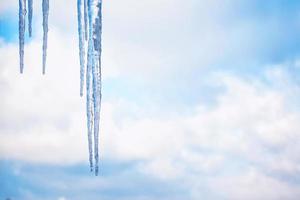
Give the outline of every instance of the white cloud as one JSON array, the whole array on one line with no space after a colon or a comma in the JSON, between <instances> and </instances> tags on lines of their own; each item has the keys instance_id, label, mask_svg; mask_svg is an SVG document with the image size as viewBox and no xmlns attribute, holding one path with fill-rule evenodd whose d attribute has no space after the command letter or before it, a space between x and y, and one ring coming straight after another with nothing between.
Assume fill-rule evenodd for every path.
<instances>
[{"instance_id":1,"label":"white cloud","mask_svg":"<svg viewBox=\"0 0 300 200\"><path fill-rule=\"evenodd\" d=\"M296 95L297 89L293 82L287 81L285 64L262 74L268 80L268 84L253 76L250 80L221 72L213 79L225 89L218 96L214 105L209 107L200 104L189 109L194 111L184 115L179 111L167 113L161 105L155 104L138 105L123 99L114 99L108 102L104 93L101 134L101 143L102 159L111 159L119 161L138 161L137 170L150 176L165 180L185 180L183 184L192 184L192 195L197 199L199 194L198 181L204 177L210 180L212 190L220 189L223 195L231 199L292 199L300 194L294 185L267 174L283 175L289 177L299 173L300 169L300 158L299 153L300 113L292 108L296 105L290 104L291 94ZM64 2L52 0L50 17L51 23L50 27L47 72L45 76L41 76L41 50L40 27L34 27L38 36L26 46L25 57L25 74L18 75L17 45L0 43L0 86L1 90L0 121L0 158L61 165L87 162L87 145L85 121L85 100L79 97L79 72L76 30L75 1ZM104 37L109 38L104 40L104 78L115 77L129 77L153 82L177 81L166 75L179 69L198 68L220 58L237 57L243 38L252 36L252 22L241 27L235 24L227 30L220 26L222 17L227 11L224 5L220 17L217 1L203 7L200 22L204 23L198 40L187 40L195 37L184 29L176 29L178 19L184 24L188 18L196 1L185 2L164 0L160 1L114 1L105 2L106 17ZM253 166L251 170L240 168L233 174L224 177L217 174L228 173L227 169L234 165L233 161L242 165ZM142 26L150 29L140 30L149 33L142 38L137 30ZM162 112L149 114L149 107L155 107ZM253 49L243 49L242 53L250 52L257 47L255 43ZM171 34L173 30L180 31L174 39ZM171 25L172 31L164 29L167 22ZM210 11L215 9L214 18L210 18ZM183 40L176 43L177 36L182 36ZM193 60L193 66L183 62ZM196 46L197 52L187 47ZM124 34L114 30L125 30ZM204 20L212 20L207 25ZM188 54L194 51L195 57ZM273 193L271 188L275 188L277 192ZM0 2L0 11L4 9ZM284 91L279 85L284 85ZM41 7L37 4L36 9Z\"/></svg>"},{"instance_id":2,"label":"white cloud","mask_svg":"<svg viewBox=\"0 0 300 200\"><path fill-rule=\"evenodd\" d=\"M287 198L299 194L297 189L273 177L268 177L265 172L290 176L300 172L300 158L297 153L299 149L299 125L300 115L289 106L289 89L294 87L291 82L285 86L286 90L282 91L269 82L277 82L278 78L277 68L267 72L268 85L256 78L246 80L222 72L215 77L217 84L221 85L224 89L217 98L214 106L199 105L194 108L194 112L183 116L178 113L165 113L161 108L163 115L159 113L148 115L147 107L133 104L121 99L108 102L104 100L102 116L102 126L101 143L102 159L110 159L122 161L138 160L137 168L141 172L165 180L187 179L188 184L192 184L193 188L192 195L196 196L197 182L193 177L211 176L216 173L226 173L226 167L230 167L232 161L254 164L255 174L240 175L237 171L237 177L232 179L232 185L241 182L241 189L236 192L229 187L222 186L222 177L216 178L217 184L223 190L225 196L231 196L236 199L253 191L245 189L252 183L253 176L264 181L259 187L264 193L260 196L251 196L255 199L259 199L265 196L271 199L276 199L265 186L270 182L278 188L284 190L280 195ZM48 67L46 76L41 75L40 58L33 53L38 51L40 44L34 41L27 46L25 72L22 76L18 74L18 61L14 59L17 52L16 46L7 45L0 47L2 101L1 106L0 157L6 159L14 159L34 162L64 165L87 161L87 154L84 99L79 98L78 91L78 67L76 51L69 51L70 46L75 49L73 38L62 41L58 32L53 30L50 40ZM151 106L161 107L156 104Z\"/></svg>"},{"instance_id":3,"label":"white cloud","mask_svg":"<svg viewBox=\"0 0 300 200\"><path fill-rule=\"evenodd\" d=\"M10 11L14 9L17 9L18 7L17 1L1 1L0 4L0 14Z\"/></svg>"},{"instance_id":4,"label":"white cloud","mask_svg":"<svg viewBox=\"0 0 300 200\"><path fill-rule=\"evenodd\" d=\"M254 169L249 169L246 173L239 176L229 176L213 179L211 182L211 186L213 189L218 191L228 198L228 199L237 200L243 199L248 200L265 200L263 199L278 200L284 199L295 200L299 198L300 192L298 185L289 184L288 182L281 181L266 175Z\"/></svg>"}]
</instances>

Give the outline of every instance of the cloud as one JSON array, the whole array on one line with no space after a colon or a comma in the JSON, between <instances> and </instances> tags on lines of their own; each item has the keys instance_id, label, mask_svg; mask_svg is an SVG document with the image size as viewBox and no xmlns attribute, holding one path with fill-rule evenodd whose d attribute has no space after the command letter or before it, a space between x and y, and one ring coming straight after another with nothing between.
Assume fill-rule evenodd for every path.
<instances>
[{"instance_id":1,"label":"cloud","mask_svg":"<svg viewBox=\"0 0 300 200\"><path fill-rule=\"evenodd\" d=\"M0 4L0 12L1 14L12 10L15 9L17 9L17 2L9 1L1 1Z\"/></svg>"},{"instance_id":2,"label":"cloud","mask_svg":"<svg viewBox=\"0 0 300 200\"><path fill-rule=\"evenodd\" d=\"M216 87L222 87L221 92L217 96L213 106L199 104L192 108L193 112L184 115L180 112L174 112L170 113L155 103L145 107L127 101L121 97L108 102L104 99L102 118L101 150L102 160L117 160L121 162L136 161L136 170L146 175L154 177L160 180L186 180L186 184L191 186L191 196L197 196L198 182L193 177L205 177L209 180L215 174L222 174L214 180L226 195L236 199L253 191L246 189L251 182L254 176L267 182L260 187L262 191L269 181L280 189L285 190L280 195L287 197L298 195L298 190L288 183L277 178L277 176L284 176L288 178L298 173L300 157L294 152L298 152L299 127L298 122L300 118L299 112L293 110L294 105L289 106L290 94L296 88L293 81L288 82L282 81L286 90L280 90L279 80L286 80L284 74L288 74L283 65L271 68L264 73L264 79L253 77L246 79L221 71L210 78ZM87 152L85 122L84 99L79 98L78 89L78 67L76 51L67 51L74 42L72 38L62 41L58 31L53 30L50 39L47 76L41 76L40 61L33 52L38 52L40 42L32 41L27 47L25 74L19 76L15 56L17 49L14 45L5 44L1 49L1 84L2 92L0 138L0 155L2 159L22 160L28 162L61 165L70 165L87 161ZM232 185L241 182L241 189L236 193L229 187L222 185L222 177L229 173L232 166L238 169L232 176ZM260 196L253 196L255 200L271 195L268 190ZM254 166L254 173L240 166L249 165ZM160 112L151 113L147 108L158 107Z\"/></svg>"},{"instance_id":3,"label":"cloud","mask_svg":"<svg viewBox=\"0 0 300 200\"><path fill-rule=\"evenodd\" d=\"M295 200L299 198L300 192L298 185L290 184L286 182L282 181L266 175L254 169L248 169L245 173L238 176L227 176L219 178L213 179L211 182L213 188L221 193L228 198L233 200L237 200L241 199L250 200L254 199L257 200L270 199L275 200L286 199Z\"/></svg>"},{"instance_id":4,"label":"cloud","mask_svg":"<svg viewBox=\"0 0 300 200\"><path fill-rule=\"evenodd\" d=\"M269 12L261 22L261 14L254 19L241 13L245 5L226 1L222 4L217 1L204 2L194 1L121 1L115 0L104 3L104 49L103 54L104 90L101 135L101 155L103 160L114 160L118 162L132 162L131 170L160 181L180 181L179 185L187 189L192 199L198 199L206 191L211 194L206 199L226 198L231 199L293 199L299 195L298 185L300 165L299 149L300 115L298 107L299 91L298 82L289 70L289 64L284 62L276 66L272 64L275 51L284 37L287 50L294 36L284 29L284 19L275 12ZM0 42L0 87L1 91L0 120L0 159L19 160L37 164L62 165L87 164L87 144L85 118L85 100L79 97L79 72L76 30L75 1L70 1L67 7L64 1L51 1L50 23L47 75L41 76L41 47L40 8L37 3L35 38L26 45L25 58L25 74L18 75L18 49L16 44ZM186 103L184 109L169 105L178 98L183 98L181 93L169 94L170 87L176 91L180 88L189 91L188 97L204 93L214 102L197 101L193 104ZM145 100L129 98L122 81L130 82L129 86L136 89L138 97L143 96ZM248 76L234 71L242 71L246 68L254 70L258 74ZM112 91L109 80L123 86L119 89ZM202 84L208 85L208 92L199 89ZM270 35L278 29L278 25L283 29L278 34ZM261 65L260 59L266 61L268 65ZM298 31L292 19L291 27ZM93 187L97 188L99 184L107 183L93 183ZM165 99L166 105L156 99ZM210 88L218 90L212 95ZM233 12L237 7L241 9L238 13ZM215 196L211 196L215 191L219 191ZM1 12L5 8L0 4ZM204 71L204 67L213 69Z\"/></svg>"}]
</instances>

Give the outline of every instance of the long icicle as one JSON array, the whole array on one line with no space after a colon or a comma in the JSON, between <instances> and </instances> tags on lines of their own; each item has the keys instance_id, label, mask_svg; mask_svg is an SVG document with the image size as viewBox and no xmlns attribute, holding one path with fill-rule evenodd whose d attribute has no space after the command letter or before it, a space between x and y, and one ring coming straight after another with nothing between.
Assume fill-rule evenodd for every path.
<instances>
[{"instance_id":1,"label":"long icicle","mask_svg":"<svg viewBox=\"0 0 300 200\"><path fill-rule=\"evenodd\" d=\"M77 0L77 8L78 26L79 46L79 50L80 68L80 96L83 96L84 79L85 67L85 44L84 35L85 33L83 28L84 28L82 23L83 21L83 11L82 13L83 7L82 0Z\"/></svg>"},{"instance_id":2,"label":"long icicle","mask_svg":"<svg viewBox=\"0 0 300 200\"><path fill-rule=\"evenodd\" d=\"M93 71L94 59L93 30L93 0L88 0L88 12L89 32L88 43L87 64L87 72L86 78L87 94L87 116L88 136L88 142L92 141L92 136L94 133L94 118L93 113L94 109L93 88ZM93 152L91 152L91 149L89 145L90 156L89 154L90 159L90 163L93 158Z\"/></svg>"},{"instance_id":3,"label":"long icicle","mask_svg":"<svg viewBox=\"0 0 300 200\"><path fill-rule=\"evenodd\" d=\"M24 63L24 44L25 38L24 40L25 34L25 24L26 6L26 0L19 0L19 50L20 68L20 73L23 73Z\"/></svg>"},{"instance_id":4,"label":"long icicle","mask_svg":"<svg viewBox=\"0 0 300 200\"><path fill-rule=\"evenodd\" d=\"M28 0L28 23L29 37L33 36L32 35L32 25L33 9L33 0Z\"/></svg>"},{"instance_id":5,"label":"long icicle","mask_svg":"<svg viewBox=\"0 0 300 200\"><path fill-rule=\"evenodd\" d=\"M82 11L83 9L82 0L77 0L77 5L78 27L79 43L79 47L80 67L80 96L83 96L84 77L85 71L85 59L86 55L85 52L85 48L84 31L82 21L83 23L83 18ZM92 108L91 106L92 102L91 95L88 96L88 94L92 94L91 93L90 91L92 87L91 82L91 70L89 69L88 68L86 76L87 84L87 109L88 127L88 142L89 156L90 170L93 171L93 151L92 132L93 124L91 120L89 119L92 119L92 112L91 114Z\"/></svg>"},{"instance_id":6,"label":"long icicle","mask_svg":"<svg viewBox=\"0 0 300 200\"><path fill-rule=\"evenodd\" d=\"M43 74L45 74L46 65L47 49L48 32L48 24L49 8L49 0L43 0L42 3L43 19Z\"/></svg>"},{"instance_id":7,"label":"long icicle","mask_svg":"<svg viewBox=\"0 0 300 200\"><path fill-rule=\"evenodd\" d=\"M94 41L94 51L95 49L94 55L93 76L93 86L94 108L94 146L95 168L95 174L97 175L98 174L99 152L98 154L99 142L99 128L100 122L101 100L102 96L101 91L101 46L102 24L102 13L101 15L102 7L102 2L101 0L97 0L96 8L97 12L97 17L96 15L93 35Z\"/></svg>"},{"instance_id":8,"label":"long icicle","mask_svg":"<svg viewBox=\"0 0 300 200\"><path fill-rule=\"evenodd\" d=\"M92 70L92 66L89 64L87 64L86 79L86 87L87 91L86 93L87 97L86 104L87 120L88 134L88 140L89 156L90 170L93 171L93 137L92 139L94 123L93 122L93 106L94 108L93 100L94 102L93 97L92 93L93 93L92 89L93 81ZM92 62L91 60L90 62Z\"/></svg>"}]
</instances>

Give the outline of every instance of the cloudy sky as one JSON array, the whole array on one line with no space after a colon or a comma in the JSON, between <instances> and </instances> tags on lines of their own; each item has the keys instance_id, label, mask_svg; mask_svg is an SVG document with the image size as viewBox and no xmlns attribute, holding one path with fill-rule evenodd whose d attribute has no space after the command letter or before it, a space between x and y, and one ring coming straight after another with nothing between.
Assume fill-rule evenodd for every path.
<instances>
[{"instance_id":1,"label":"cloudy sky","mask_svg":"<svg viewBox=\"0 0 300 200\"><path fill-rule=\"evenodd\" d=\"M34 1L34 15L33 38L26 38L24 75L19 75L18 44L18 1L0 0L0 200L10 197L13 200L167 200L299 200L300 194L300 1L296 0L129 0L117 0L103 1L103 104L100 145L101 149L100 176L96 177L89 172L85 110L85 99L79 97L79 69L76 4L75 0L50 0L48 61L46 75L42 75L42 25L40 1Z\"/></svg>"}]
</instances>

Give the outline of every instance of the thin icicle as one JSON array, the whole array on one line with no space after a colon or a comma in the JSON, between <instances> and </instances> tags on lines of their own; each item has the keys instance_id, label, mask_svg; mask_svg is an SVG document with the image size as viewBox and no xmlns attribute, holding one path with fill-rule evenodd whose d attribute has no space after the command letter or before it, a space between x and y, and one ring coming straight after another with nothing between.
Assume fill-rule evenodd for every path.
<instances>
[{"instance_id":1,"label":"thin icicle","mask_svg":"<svg viewBox=\"0 0 300 200\"><path fill-rule=\"evenodd\" d=\"M99 67L99 63L94 63L93 68L93 89L94 107L94 148L95 166L95 175L98 175L98 171L99 167L98 168L99 158L99 154L98 150L99 142L99 131L100 113L100 103L101 99L100 94L100 82L99 73L100 75Z\"/></svg>"},{"instance_id":2,"label":"thin icicle","mask_svg":"<svg viewBox=\"0 0 300 200\"><path fill-rule=\"evenodd\" d=\"M96 176L98 174L99 152L98 154L99 142L99 128L100 122L101 100L102 96L101 91L101 46L102 24L102 16L101 12L102 8L102 1L98 0L96 5L97 15L95 21L93 34L94 42L94 51L95 49L94 55L93 76L93 85L94 107L94 141L95 171Z\"/></svg>"},{"instance_id":3,"label":"thin icicle","mask_svg":"<svg viewBox=\"0 0 300 200\"><path fill-rule=\"evenodd\" d=\"M89 32L88 43L88 56L87 69L92 71L92 79L93 111L93 115L94 113L93 119L88 119L93 121L94 147L95 171L95 175L98 175L99 155L98 151L99 141L99 126L100 120L101 88L101 64L100 60L101 52L101 10L102 0L88 0L88 13L89 27L88 34ZM90 98L89 93L87 98ZM90 93L90 90L86 91ZM89 110L86 112L90 112Z\"/></svg>"},{"instance_id":4,"label":"thin icicle","mask_svg":"<svg viewBox=\"0 0 300 200\"><path fill-rule=\"evenodd\" d=\"M33 8L33 0L28 0L28 23L29 37L33 36L32 35L32 24Z\"/></svg>"},{"instance_id":5,"label":"thin icicle","mask_svg":"<svg viewBox=\"0 0 300 200\"><path fill-rule=\"evenodd\" d=\"M95 58L94 56L93 61L94 61L92 68L93 76L93 90L94 108L94 148L95 166L95 173L97 176L98 172L98 164L99 160L98 145L99 133L100 107L100 87L97 86L101 86L99 84L100 80L99 79L99 63L94 62L97 60Z\"/></svg>"},{"instance_id":6,"label":"thin icicle","mask_svg":"<svg viewBox=\"0 0 300 200\"><path fill-rule=\"evenodd\" d=\"M78 26L79 44L79 49L80 67L80 96L83 96L84 78L85 68L85 45L83 23L82 25L83 19L83 11L82 13L83 7L82 0L77 0L77 8Z\"/></svg>"},{"instance_id":7,"label":"thin icicle","mask_svg":"<svg viewBox=\"0 0 300 200\"><path fill-rule=\"evenodd\" d=\"M20 73L23 73L24 63L24 44L25 38L24 40L25 32L25 24L26 6L26 0L19 0L19 49L20 69Z\"/></svg>"},{"instance_id":8,"label":"thin icicle","mask_svg":"<svg viewBox=\"0 0 300 200\"><path fill-rule=\"evenodd\" d=\"M93 122L93 108L94 106L93 101L93 97L92 92L93 94L92 87L93 83L92 68L92 61L91 56L88 56L89 60L88 61L86 75L86 89L87 89L86 93L87 97L86 104L87 120L88 134L88 142L89 154L90 170L93 171L93 137L92 139L94 123ZM88 54L93 52L92 51L92 50L88 50Z\"/></svg>"},{"instance_id":9,"label":"thin icicle","mask_svg":"<svg viewBox=\"0 0 300 200\"><path fill-rule=\"evenodd\" d=\"M84 0L84 27L85 39L87 42L88 36L88 7L87 3L88 3L87 1L89 0Z\"/></svg>"},{"instance_id":10,"label":"thin icicle","mask_svg":"<svg viewBox=\"0 0 300 200\"><path fill-rule=\"evenodd\" d=\"M93 73L94 57L93 32L93 0L88 0L88 10L89 32L88 43L87 64L87 74L86 78L87 92L87 114L88 136L88 140L90 141L94 132L94 118L93 114L94 110L93 86ZM93 153L90 152L90 160L92 156L92 160L93 158ZM91 151L91 147L89 145L89 151ZM95 166L97 166L97 163L95 163Z\"/></svg>"},{"instance_id":11,"label":"thin icicle","mask_svg":"<svg viewBox=\"0 0 300 200\"><path fill-rule=\"evenodd\" d=\"M48 32L48 24L49 8L49 0L43 0L42 3L43 19L43 74L45 74L46 65L47 49Z\"/></svg>"}]
</instances>

